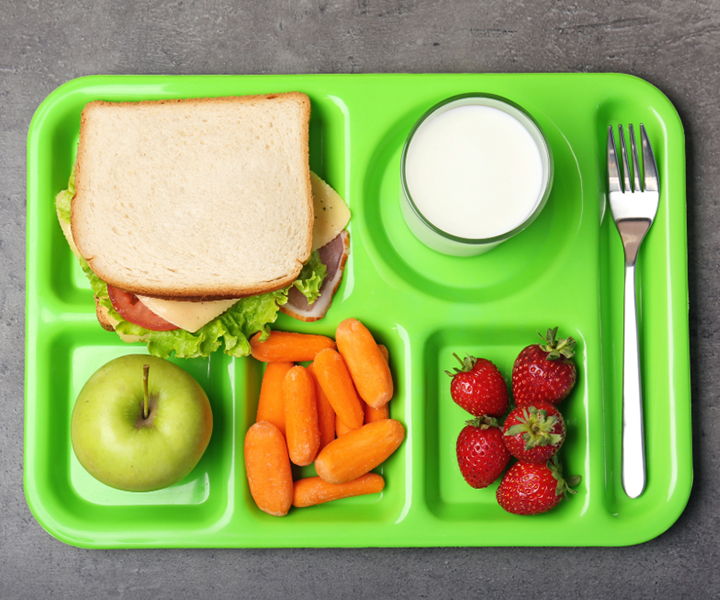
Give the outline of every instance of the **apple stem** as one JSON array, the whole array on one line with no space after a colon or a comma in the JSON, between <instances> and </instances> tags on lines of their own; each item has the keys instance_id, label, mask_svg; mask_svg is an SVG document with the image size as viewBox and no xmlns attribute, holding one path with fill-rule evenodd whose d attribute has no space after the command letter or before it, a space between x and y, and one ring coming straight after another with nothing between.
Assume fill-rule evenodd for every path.
<instances>
[{"instance_id":1,"label":"apple stem","mask_svg":"<svg viewBox=\"0 0 720 600\"><path fill-rule=\"evenodd\" d=\"M149 410L148 384L149 367L148 363L143 366L143 389L144 395L143 414L143 418L146 419L148 418Z\"/></svg>"}]
</instances>

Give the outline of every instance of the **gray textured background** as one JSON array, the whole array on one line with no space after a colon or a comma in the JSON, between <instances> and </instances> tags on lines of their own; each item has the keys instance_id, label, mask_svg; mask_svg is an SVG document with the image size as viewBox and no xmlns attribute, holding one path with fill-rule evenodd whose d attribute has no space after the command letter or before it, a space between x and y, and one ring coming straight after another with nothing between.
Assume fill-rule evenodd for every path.
<instances>
[{"instance_id":1,"label":"gray textured background","mask_svg":"<svg viewBox=\"0 0 720 600\"><path fill-rule=\"evenodd\" d=\"M494 597L692 598L720 596L718 534L720 465L718 409L718 291L720 115L718 111L718 52L720 48L720 1L501 1L396 0L231 2L220 0L160 2L34 0L20 3L0 0L0 395L0 598L281 598L466 598L489 592ZM33 112L46 95L63 82L79 76L104 73L233 74L260 73L461 72L627 72L646 79L664 91L679 110L687 135L688 207L695 483L686 511L669 531L644 545L626 548L544 549L238 550L90 551L69 547L49 536L33 518L25 502L22 485L23 378L26 133Z\"/></svg>"}]
</instances>

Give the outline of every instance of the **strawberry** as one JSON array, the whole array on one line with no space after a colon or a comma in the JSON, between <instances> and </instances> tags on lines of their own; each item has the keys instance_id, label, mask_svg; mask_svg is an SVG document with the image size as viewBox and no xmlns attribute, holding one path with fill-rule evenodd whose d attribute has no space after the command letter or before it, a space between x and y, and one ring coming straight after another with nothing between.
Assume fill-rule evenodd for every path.
<instances>
[{"instance_id":1,"label":"strawberry","mask_svg":"<svg viewBox=\"0 0 720 600\"><path fill-rule=\"evenodd\" d=\"M547 330L547 337L539 336L547 343L528 346L521 351L514 363L512 374L512 388L516 406L525 406L538 401L547 401L553 404L557 404L569 394L576 382L576 367L572 359L575 341L571 338L556 340L557 328Z\"/></svg>"},{"instance_id":2,"label":"strawberry","mask_svg":"<svg viewBox=\"0 0 720 600\"><path fill-rule=\"evenodd\" d=\"M490 361L486 359L473 357L468 355L464 360L453 354L456 359L461 363L461 368L455 368L453 373L446 371L448 375L452 377L451 388L451 396L455 403L474 416L488 415L494 417L501 417L507 412L509 405L507 384L496 366Z\"/></svg>"},{"instance_id":3,"label":"strawberry","mask_svg":"<svg viewBox=\"0 0 720 600\"><path fill-rule=\"evenodd\" d=\"M498 502L502 508L511 513L521 515L533 515L546 512L557 506L562 499L575 492L571 487L579 483L581 477L575 476L564 480L561 473L561 469L556 456L544 464L537 464L520 461L514 464L505 475L497 489L496 496Z\"/></svg>"},{"instance_id":4,"label":"strawberry","mask_svg":"<svg viewBox=\"0 0 720 600\"><path fill-rule=\"evenodd\" d=\"M504 429L504 441L510 453L515 457L525 462L540 463L545 463L557 452L564 442L566 431L565 423L561 414L553 404L546 402L536 402L528 407L518 407L511 411L505 420Z\"/></svg>"},{"instance_id":5,"label":"strawberry","mask_svg":"<svg viewBox=\"0 0 720 600\"><path fill-rule=\"evenodd\" d=\"M461 431L457 440L456 449L458 463L463 476L469 485L474 488L485 488L494 482L502 473L506 467L511 457L503 441L503 435L495 418L484 416L466 422L468 423Z\"/></svg>"}]
</instances>

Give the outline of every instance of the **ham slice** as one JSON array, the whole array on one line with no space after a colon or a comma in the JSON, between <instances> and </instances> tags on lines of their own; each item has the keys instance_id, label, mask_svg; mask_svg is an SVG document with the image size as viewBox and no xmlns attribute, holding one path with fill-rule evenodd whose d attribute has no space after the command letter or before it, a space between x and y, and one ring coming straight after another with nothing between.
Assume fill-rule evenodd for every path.
<instances>
[{"instance_id":1,"label":"ham slice","mask_svg":"<svg viewBox=\"0 0 720 600\"><path fill-rule=\"evenodd\" d=\"M280 308L282 312L296 319L307 322L312 322L323 318L331 305L332 299L340 284L349 252L349 235L347 230L343 230L332 240L318 250L320 259L327 268L327 274L320 288L320 295L313 304L309 304L306 297L294 287L288 292L288 302Z\"/></svg>"}]
</instances>

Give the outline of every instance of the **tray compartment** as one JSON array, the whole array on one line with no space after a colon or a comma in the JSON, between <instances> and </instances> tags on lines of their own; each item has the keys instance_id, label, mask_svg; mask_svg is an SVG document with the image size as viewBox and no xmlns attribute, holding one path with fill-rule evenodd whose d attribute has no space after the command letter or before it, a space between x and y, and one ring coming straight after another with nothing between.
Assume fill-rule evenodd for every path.
<instances>
[{"instance_id":1,"label":"tray compartment","mask_svg":"<svg viewBox=\"0 0 720 600\"><path fill-rule=\"evenodd\" d=\"M385 478L385 487L382 493L345 499L302 509L292 508L290 514L282 520L287 528L302 530L307 524L324 524L330 527L351 526L355 523L371 524L377 526L390 524L397 520L407 502L408 486L407 473L411 469L405 448L406 440L396 452L374 471ZM233 359L235 370L235 386L232 394L235 399L237 429L235 455L235 510L232 527L240 525L261 536L266 527L279 520L266 514L255 505L248 488L242 448L246 431L255 421L261 381L265 366L257 361ZM406 423L403 413L403 384L395 377L395 393L390 405L390 416ZM313 465L302 467L292 465L294 479L316 476ZM390 345L391 365L395 374L402 355L399 349L395 356L395 350Z\"/></svg>"},{"instance_id":2,"label":"tray compartment","mask_svg":"<svg viewBox=\"0 0 720 600\"><path fill-rule=\"evenodd\" d=\"M521 349L534 341L524 328L510 326L469 324L453 326L434 331L429 337L425 346L424 369L427 374L427 394L425 400L425 435L427 448L425 501L432 513L442 520L478 525L497 520L507 514L496 502L495 494L499 481L484 489L473 489L464 480L457 464L455 449L457 437L471 415L454 403L450 393L451 378L444 373L459 365L453 354L463 357L467 354L490 360L499 368L511 393L511 377L514 360ZM576 468L584 463L586 454L585 440L577 433L578 424L586 421L582 402L585 391L582 375L576 387L558 407L567 421L568 435L559 455L564 466L572 456L572 467ZM575 518L585 495L585 486L579 486L580 493L569 503L554 511L555 516L566 514L568 519ZM562 335L577 335L571 331L565 331ZM511 408L514 406L510 392ZM502 417L499 421L502 428Z\"/></svg>"},{"instance_id":3,"label":"tray compartment","mask_svg":"<svg viewBox=\"0 0 720 600\"><path fill-rule=\"evenodd\" d=\"M49 483L43 487L42 505L57 529L57 537L78 545L124 539L128 541L143 531L167 528L170 535L177 535L178 531L168 525L174 519L182 520L184 530L201 529L215 523L228 508L228 482L234 440L232 420L227 413L233 406L227 394L217 393L225 380L215 375L215 361L185 360L181 365L192 374L209 394L215 423L212 437L207 451L195 469L180 483L165 489L140 494L113 489L98 482L85 471L75 457L70 440L70 423L75 400L86 381L95 370L110 360L129 353L127 348L117 345L108 333L99 328L92 318L84 323L58 320L47 324L39 352L44 355L53 357L52 368L37 378L38 394L53 400L31 414L32 426L54 451L38 454L34 476Z\"/></svg>"},{"instance_id":4,"label":"tray compartment","mask_svg":"<svg viewBox=\"0 0 720 600\"><path fill-rule=\"evenodd\" d=\"M547 205L539 217L528 229L486 254L461 258L441 254L428 248L416 239L403 220L400 205L404 202L400 181L400 164L402 149L410 129L423 112L420 107L392 125L378 144L371 158L366 176L362 219L371 235L368 239L381 263L377 265L385 277L398 279L415 293L426 294L446 301L476 304L508 297L528 286L545 273L548 265L555 264L571 246L578 230L582 213L582 183L575 156L566 139L554 123L539 115L553 150L556 174L551 195Z\"/></svg>"},{"instance_id":5,"label":"tray compartment","mask_svg":"<svg viewBox=\"0 0 720 600\"><path fill-rule=\"evenodd\" d=\"M638 296L637 301L644 417L647 489L637 500L628 500L621 486L623 277L624 256L621 241L608 206L602 222L600 252L602 282L600 303L603 321L603 384L604 388L603 405L608 443L605 448L607 471L606 507L614 515L634 515L638 521L653 518L663 520L652 498L680 485L689 485L693 475L689 466L682 467L677 461L678 431L687 431L690 437L690 416L688 411L677 411L679 397L689 393L689 373L678 366L688 364L687 330L673 327L672 323L687 322L688 304L686 284L686 255L668 251L668 239L676 239L684 249L687 243L685 206L676 199L684 197L685 173L672 168L672 158L685 143L682 128L670 127L663 113L673 109L666 98L656 90L651 98L638 93L630 98L613 94L599 104L594 123L599 140L598 151L604 156L608 125L613 125L617 144L617 124L623 124L629 151L629 123L634 125L639 137L639 124L644 122L656 159L660 181L660 201L657 216L640 249L636 270ZM648 85L638 79L630 81L637 90Z\"/></svg>"}]
</instances>

